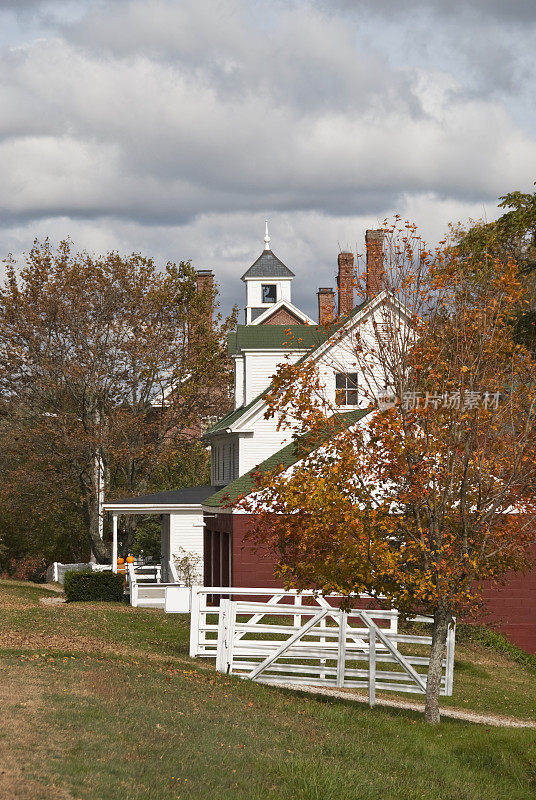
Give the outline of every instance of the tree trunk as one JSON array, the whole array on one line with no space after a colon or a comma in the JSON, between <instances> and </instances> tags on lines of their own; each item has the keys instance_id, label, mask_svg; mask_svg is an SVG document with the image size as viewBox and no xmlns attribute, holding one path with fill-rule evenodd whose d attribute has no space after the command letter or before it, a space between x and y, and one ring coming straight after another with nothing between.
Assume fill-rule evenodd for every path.
<instances>
[{"instance_id":1,"label":"tree trunk","mask_svg":"<svg viewBox=\"0 0 536 800\"><path fill-rule=\"evenodd\" d=\"M435 725L440 724L439 695L442 673L442 660L444 655L449 625L452 620L452 614L443 608L434 611L434 618L429 665L427 676L425 712L426 723Z\"/></svg>"},{"instance_id":2,"label":"tree trunk","mask_svg":"<svg viewBox=\"0 0 536 800\"><path fill-rule=\"evenodd\" d=\"M125 557L131 554L132 547L134 540L137 527L137 521L135 516L129 516L131 515L125 517L125 535L122 542L121 551L121 556Z\"/></svg>"},{"instance_id":3,"label":"tree trunk","mask_svg":"<svg viewBox=\"0 0 536 800\"><path fill-rule=\"evenodd\" d=\"M91 550L99 564L109 563L110 559L110 553L108 547L100 537L99 526L99 512L98 499L92 494L86 494L83 504L84 519L91 549Z\"/></svg>"}]
</instances>

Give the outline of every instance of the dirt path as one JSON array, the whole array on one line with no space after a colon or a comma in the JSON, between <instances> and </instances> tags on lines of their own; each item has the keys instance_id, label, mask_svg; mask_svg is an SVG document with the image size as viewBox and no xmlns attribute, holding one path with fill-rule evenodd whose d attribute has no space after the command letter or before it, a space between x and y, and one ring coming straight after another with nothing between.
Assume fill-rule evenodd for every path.
<instances>
[{"instance_id":1,"label":"dirt path","mask_svg":"<svg viewBox=\"0 0 536 800\"><path fill-rule=\"evenodd\" d=\"M536 722L497 715L487 715L472 711L441 707L441 716L496 727L529 728L536 728ZM269 681L269 685L302 693L354 701L368 704L368 694L361 693L345 690L311 686L298 686L289 683ZM386 707L416 711L423 713L425 704L397 699L376 698L376 705Z\"/></svg>"}]
</instances>

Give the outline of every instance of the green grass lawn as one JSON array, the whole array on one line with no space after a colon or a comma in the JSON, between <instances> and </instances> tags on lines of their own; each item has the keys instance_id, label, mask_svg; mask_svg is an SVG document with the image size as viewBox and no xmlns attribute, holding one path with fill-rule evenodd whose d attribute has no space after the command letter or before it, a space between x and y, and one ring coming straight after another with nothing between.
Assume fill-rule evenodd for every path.
<instances>
[{"instance_id":1,"label":"green grass lawn","mask_svg":"<svg viewBox=\"0 0 536 800\"><path fill-rule=\"evenodd\" d=\"M188 658L188 618L114 604L93 603L45 606L38 602L48 591L31 585L0 582L0 799L5 800L120 800L167 800L173 798L260 800L272 796L281 800L451 800L524 800L536 796L536 731L503 729L444 720L439 729L427 728L419 714L309 698L217 674L210 663ZM445 698L443 704L536 719L536 675L505 656L472 641L458 647L454 698Z\"/></svg>"}]
</instances>

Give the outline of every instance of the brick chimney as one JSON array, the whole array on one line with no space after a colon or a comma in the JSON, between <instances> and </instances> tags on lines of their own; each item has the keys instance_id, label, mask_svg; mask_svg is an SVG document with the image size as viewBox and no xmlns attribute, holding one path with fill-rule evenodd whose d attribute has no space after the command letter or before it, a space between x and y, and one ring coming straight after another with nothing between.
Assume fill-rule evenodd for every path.
<instances>
[{"instance_id":1,"label":"brick chimney","mask_svg":"<svg viewBox=\"0 0 536 800\"><path fill-rule=\"evenodd\" d=\"M214 280L214 274L212 270L196 270L197 288L197 293L200 294L206 290L208 295L208 301L207 312L208 322L212 324L213 305L214 305L213 297L212 293Z\"/></svg>"},{"instance_id":2,"label":"brick chimney","mask_svg":"<svg viewBox=\"0 0 536 800\"><path fill-rule=\"evenodd\" d=\"M325 287L318 290L318 317L319 325L325 326L327 327L333 323L335 312L335 293L332 287L326 288Z\"/></svg>"},{"instance_id":3,"label":"brick chimney","mask_svg":"<svg viewBox=\"0 0 536 800\"><path fill-rule=\"evenodd\" d=\"M384 232L381 230L367 230L365 238L366 244L366 292L367 300L380 293L384 287L384 273L383 250Z\"/></svg>"},{"instance_id":4,"label":"brick chimney","mask_svg":"<svg viewBox=\"0 0 536 800\"><path fill-rule=\"evenodd\" d=\"M350 252L341 252L338 256L338 271L337 282L339 298L338 303L338 309L339 317L350 313L354 306L354 255Z\"/></svg>"}]
</instances>

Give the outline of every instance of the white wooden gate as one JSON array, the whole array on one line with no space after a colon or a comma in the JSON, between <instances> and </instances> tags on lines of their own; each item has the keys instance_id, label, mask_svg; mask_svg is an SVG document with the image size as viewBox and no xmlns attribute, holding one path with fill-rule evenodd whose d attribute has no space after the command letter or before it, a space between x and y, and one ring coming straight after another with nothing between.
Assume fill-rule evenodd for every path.
<instances>
[{"instance_id":1,"label":"white wooden gate","mask_svg":"<svg viewBox=\"0 0 536 800\"><path fill-rule=\"evenodd\" d=\"M253 598L261 602L261 612L284 601L297 605L310 604L310 608L331 608L342 599L341 595L318 596L314 591L304 591L264 588L209 587L193 586L191 590L190 651L190 657L216 657L219 621L221 610L220 599ZM258 612L251 615L250 624L260 623L264 615ZM390 618L390 631L396 634L398 616ZM371 601L370 595L362 594L355 598ZM299 625L301 617L297 612L293 619L294 624Z\"/></svg>"},{"instance_id":2,"label":"white wooden gate","mask_svg":"<svg viewBox=\"0 0 536 800\"><path fill-rule=\"evenodd\" d=\"M219 671L265 682L359 688L368 688L370 705L374 705L376 689L414 693L425 693L431 636L414 633L399 633L397 622L399 613L395 610L382 611L357 609L345 612L326 603L315 607L304 604L300 597L299 604L274 602L270 604L231 600L221 600L218 629L216 667ZM449 632L440 691L442 695L452 695L455 636L453 627ZM433 621L431 617L417 616L411 622L429 625Z\"/></svg>"}]
</instances>

